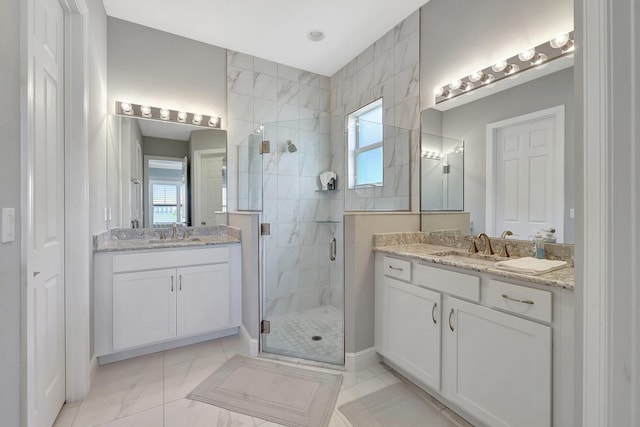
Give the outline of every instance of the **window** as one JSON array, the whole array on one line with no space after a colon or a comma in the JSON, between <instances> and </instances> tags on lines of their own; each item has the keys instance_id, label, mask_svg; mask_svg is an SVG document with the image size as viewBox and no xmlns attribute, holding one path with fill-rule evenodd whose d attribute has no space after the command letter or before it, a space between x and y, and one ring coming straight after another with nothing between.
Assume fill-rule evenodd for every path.
<instances>
[{"instance_id":1,"label":"window","mask_svg":"<svg viewBox=\"0 0 640 427\"><path fill-rule=\"evenodd\" d=\"M348 121L349 131L349 155L350 177L349 188L361 186L379 186L383 184L383 135L382 112L382 98L349 115Z\"/></svg>"},{"instance_id":2,"label":"window","mask_svg":"<svg viewBox=\"0 0 640 427\"><path fill-rule=\"evenodd\" d=\"M175 223L186 225L187 221L186 159L145 156L145 171L148 187L146 194L148 206L148 227L164 227Z\"/></svg>"},{"instance_id":3,"label":"window","mask_svg":"<svg viewBox=\"0 0 640 427\"><path fill-rule=\"evenodd\" d=\"M151 183L152 193L152 226L160 226L168 224L183 223L185 215L183 199L184 191L181 185L172 183Z\"/></svg>"}]
</instances>

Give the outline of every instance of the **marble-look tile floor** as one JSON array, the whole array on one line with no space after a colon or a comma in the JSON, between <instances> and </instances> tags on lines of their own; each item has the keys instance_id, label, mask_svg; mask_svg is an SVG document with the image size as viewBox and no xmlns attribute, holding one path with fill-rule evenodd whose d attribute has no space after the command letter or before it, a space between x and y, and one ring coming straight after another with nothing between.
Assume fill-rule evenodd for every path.
<instances>
[{"instance_id":1,"label":"marble-look tile floor","mask_svg":"<svg viewBox=\"0 0 640 427\"><path fill-rule=\"evenodd\" d=\"M187 394L234 354L247 354L246 344L237 336L233 336L162 352L101 366L98 369L89 392L84 401L65 404L53 427L208 427L212 426L255 427L277 427L279 424L222 409L211 405L186 399ZM385 365L379 364L355 373L343 372L343 383L329 427L352 427L337 408L343 404L402 380ZM434 420L425 420L425 426L466 427L470 425L434 399ZM325 370L321 368L304 367L310 369Z\"/></svg>"},{"instance_id":2,"label":"marble-look tile floor","mask_svg":"<svg viewBox=\"0 0 640 427\"><path fill-rule=\"evenodd\" d=\"M300 358L310 359L315 361L343 365L344 361L344 350L343 315L341 311L331 305L326 305L306 310L279 315L271 318L271 333L265 337L264 351ZM322 338L319 340L312 340L314 336Z\"/></svg>"}]
</instances>

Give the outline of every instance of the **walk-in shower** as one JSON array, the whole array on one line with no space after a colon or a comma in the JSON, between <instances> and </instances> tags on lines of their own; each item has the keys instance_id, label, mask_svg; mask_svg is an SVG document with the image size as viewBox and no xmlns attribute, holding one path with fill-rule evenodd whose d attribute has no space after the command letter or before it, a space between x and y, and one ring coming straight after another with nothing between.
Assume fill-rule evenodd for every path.
<instances>
[{"instance_id":1,"label":"walk-in shower","mask_svg":"<svg viewBox=\"0 0 640 427\"><path fill-rule=\"evenodd\" d=\"M404 202L408 200L409 177L408 156L409 138L404 138L406 133L385 126L384 134L383 179L379 186L350 188L348 173L348 160L351 155L347 142L348 136L345 117L322 117L262 124L238 148L238 210L260 211L262 223L269 224L269 233L260 237L261 315L264 331L261 335L260 351L343 366L345 360L344 323L345 316L344 295L344 237L343 220L347 202L347 210L355 206L376 209L378 204L387 203L387 210L405 210ZM375 205L360 204L361 197L370 195ZM321 177L332 177L326 185ZM390 205L396 199L400 200L400 205ZM391 200L395 191L402 195Z\"/></svg>"}]
</instances>

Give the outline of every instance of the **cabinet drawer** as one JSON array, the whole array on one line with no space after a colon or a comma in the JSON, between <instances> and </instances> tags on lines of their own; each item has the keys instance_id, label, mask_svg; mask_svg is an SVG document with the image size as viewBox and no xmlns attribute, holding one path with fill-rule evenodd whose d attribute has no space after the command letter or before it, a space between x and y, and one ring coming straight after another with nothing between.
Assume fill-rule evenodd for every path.
<instances>
[{"instance_id":1,"label":"cabinet drawer","mask_svg":"<svg viewBox=\"0 0 640 427\"><path fill-rule=\"evenodd\" d=\"M113 256L113 273L132 271L138 271L162 268L209 264L228 262L229 258L229 247L219 247L217 248L176 250L168 251L160 251L136 253Z\"/></svg>"},{"instance_id":2,"label":"cabinet drawer","mask_svg":"<svg viewBox=\"0 0 640 427\"><path fill-rule=\"evenodd\" d=\"M495 280L491 280L485 289L485 294L486 304L492 307L505 311L546 322L552 322L552 293L550 292L507 283Z\"/></svg>"},{"instance_id":3,"label":"cabinet drawer","mask_svg":"<svg viewBox=\"0 0 640 427\"><path fill-rule=\"evenodd\" d=\"M458 296L465 299L476 302L480 302L480 278L475 276L465 274L428 266L421 264L416 264L414 274L414 283L428 287L454 296Z\"/></svg>"},{"instance_id":4,"label":"cabinet drawer","mask_svg":"<svg viewBox=\"0 0 640 427\"><path fill-rule=\"evenodd\" d=\"M384 256L384 274L387 276L397 278L406 281L411 281L411 263L410 261L393 258Z\"/></svg>"}]
</instances>

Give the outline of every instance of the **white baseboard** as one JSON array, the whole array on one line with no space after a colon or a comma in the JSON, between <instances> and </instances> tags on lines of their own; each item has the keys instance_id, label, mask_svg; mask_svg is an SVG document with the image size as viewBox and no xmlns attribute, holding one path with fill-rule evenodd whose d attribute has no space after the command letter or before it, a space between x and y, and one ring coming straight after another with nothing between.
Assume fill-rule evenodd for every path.
<instances>
[{"instance_id":1,"label":"white baseboard","mask_svg":"<svg viewBox=\"0 0 640 427\"><path fill-rule=\"evenodd\" d=\"M179 339L169 340L165 342L109 354L98 356L98 364L102 365L140 356L158 352L211 340L234 335L239 334L239 327L235 327L213 332Z\"/></svg>"},{"instance_id":2,"label":"white baseboard","mask_svg":"<svg viewBox=\"0 0 640 427\"><path fill-rule=\"evenodd\" d=\"M345 353L345 370L348 372L355 372L380 363L380 358L376 352L374 346L356 353Z\"/></svg>"},{"instance_id":3,"label":"white baseboard","mask_svg":"<svg viewBox=\"0 0 640 427\"><path fill-rule=\"evenodd\" d=\"M242 339L247 343L249 351L249 356L254 357L258 355L259 351L259 343L258 339L251 338L251 337L245 327L241 323L239 333Z\"/></svg>"}]
</instances>

